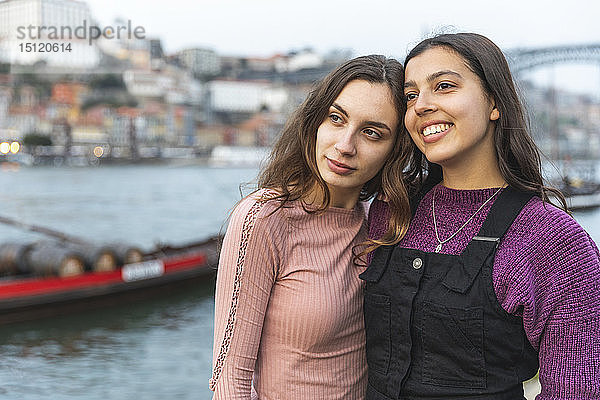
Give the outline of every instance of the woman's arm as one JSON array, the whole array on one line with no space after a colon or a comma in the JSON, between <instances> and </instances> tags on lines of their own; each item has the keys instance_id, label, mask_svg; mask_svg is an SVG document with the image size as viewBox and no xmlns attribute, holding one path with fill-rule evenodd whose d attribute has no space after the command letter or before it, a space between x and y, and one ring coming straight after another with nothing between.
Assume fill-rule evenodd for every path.
<instances>
[{"instance_id":1,"label":"woman's arm","mask_svg":"<svg viewBox=\"0 0 600 400\"><path fill-rule=\"evenodd\" d=\"M498 251L494 267L494 281L497 296L505 310L511 313L522 313L525 331L531 343L539 352L541 393L536 399L542 400L574 398L581 399L600 399L600 263L597 247L583 228L567 214L550 206L543 206L541 201L522 212L507 234Z\"/></svg>"},{"instance_id":2,"label":"woman's arm","mask_svg":"<svg viewBox=\"0 0 600 400\"><path fill-rule=\"evenodd\" d=\"M277 228L269 224L278 221L273 217L265 217L265 202L257 202L250 197L243 200L232 214L221 252L217 277L215 300L215 324L213 354L213 373L209 386L215 392L214 399L250 399L253 373L259 346L264 317L278 265L278 254L272 233Z\"/></svg>"},{"instance_id":3,"label":"woman's arm","mask_svg":"<svg viewBox=\"0 0 600 400\"><path fill-rule=\"evenodd\" d=\"M557 270L553 294L548 296L555 305L549 309L548 319L542 332L539 351L540 365L539 379L543 390L537 400L550 400L567 398L588 399L600 399L600 263L596 245L581 227L572 228L569 235L563 238L564 247L559 254L550 255L554 260L552 268Z\"/></svg>"}]
</instances>

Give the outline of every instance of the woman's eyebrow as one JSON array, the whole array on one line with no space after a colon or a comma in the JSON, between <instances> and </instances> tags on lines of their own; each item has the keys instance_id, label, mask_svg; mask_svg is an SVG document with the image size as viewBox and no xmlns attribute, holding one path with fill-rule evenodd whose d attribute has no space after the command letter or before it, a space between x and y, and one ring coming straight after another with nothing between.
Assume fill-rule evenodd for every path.
<instances>
[{"instance_id":1,"label":"woman's eyebrow","mask_svg":"<svg viewBox=\"0 0 600 400\"><path fill-rule=\"evenodd\" d=\"M430 74L426 79L428 83L430 83L435 80L442 76L449 75L451 75L462 79L462 75L454 71L450 70L443 70ZM404 88L417 86L415 81L413 80L409 80L404 83Z\"/></svg>"},{"instance_id":2,"label":"woman's eyebrow","mask_svg":"<svg viewBox=\"0 0 600 400\"><path fill-rule=\"evenodd\" d=\"M347 112L338 104L334 102L332 105L332 107L336 108L339 111L344 115L347 117L349 116Z\"/></svg>"},{"instance_id":3,"label":"woman's eyebrow","mask_svg":"<svg viewBox=\"0 0 600 400\"><path fill-rule=\"evenodd\" d=\"M377 128L384 129L388 130L388 131L392 132L391 128L386 125L385 123L374 121L365 121L365 124L370 125ZM349 116L347 112L338 104L334 102L331 106L335 108L345 116L349 119Z\"/></svg>"},{"instance_id":4,"label":"woman's eyebrow","mask_svg":"<svg viewBox=\"0 0 600 400\"><path fill-rule=\"evenodd\" d=\"M365 121L365 124L368 125L381 129L387 130L391 132L393 131L384 123L375 121Z\"/></svg>"}]
</instances>

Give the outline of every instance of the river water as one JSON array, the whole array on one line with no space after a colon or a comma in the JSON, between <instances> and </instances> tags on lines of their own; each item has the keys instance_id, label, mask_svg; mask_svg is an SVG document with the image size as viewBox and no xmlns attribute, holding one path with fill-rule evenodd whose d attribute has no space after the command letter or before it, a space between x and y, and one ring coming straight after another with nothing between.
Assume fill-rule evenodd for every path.
<instances>
[{"instance_id":1,"label":"river water","mask_svg":"<svg viewBox=\"0 0 600 400\"><path fill-rule=\"evenodd\" d=\"M122 399L209 399L208 381L211 373L214 283L209 283L140 303L46 320L0 327L0 399L87 399L91 400ZM0 173L0 214L26 223L44 226L98 242L124 240L145 248L152 248L157 242L181 244L219 233L230 210L240 198L240 183L253 180L257 171L252 169L215 169L198 166L127 166L71 169L65 168L1 168ZM8 226L0 226L0 241L43 239L41 235L22 231Z\"/></svg>"},{"instance_id":2,"label":"river water","mask_svg":"<svg viewBox=\"0 0 600 400\"><path fill-rule=\"evenodd\" d=\"M211 399L208 384L211 372L214 285L209 283L146 301L86 313L0 327L0 399L84 399L95 400L118 399ZM253 169L218 169L192 165L122 166L91 168L12 168L4 166L0 169L0 215L48 227L98 242L124 240L148 249L158 242L176 244L198 240L219 232L230 210L240 198L240 183L253 181L257 171ZM596 240L600 243L600 210L574 214L576 218ZM29 233L7 226L0 226L0 241L42 239L39 234Z\"/></svg>"}]
</instances>

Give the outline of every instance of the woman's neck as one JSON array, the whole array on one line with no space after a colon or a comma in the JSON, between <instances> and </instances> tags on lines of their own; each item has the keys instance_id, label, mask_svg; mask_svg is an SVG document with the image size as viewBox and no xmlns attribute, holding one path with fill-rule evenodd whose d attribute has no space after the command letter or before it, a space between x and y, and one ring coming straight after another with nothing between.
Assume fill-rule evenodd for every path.
<instances>
[{"instance_id":1,"label":"woman's neck","mask_svg":"<svg viewBox=\"0 0 600 400\"><path fill-rule=\"evenodd\" d=\"M500 171L498 158L493 141L493 124L488 125L488 131L482 141L476 145L465 149L458 154L440 164L443 171L443 185L449 188L456 189L480 189L504 186L506 183Z\"/></svg>"},{"instance_id":2,"label":"woman's neck","mask_svg":"<svg viewBox=\"0 0 600 400\"><path fill-rule=\"evenodd\" d=\"M501 174L497 164L482 168L475 165L457 168L442 167L443 173L443 177L442 184L446 187L454 189L463 190L481 189L495 187L500 187L506 185L506 181Z\"/></svg>"},{"instance_id":3,"label":"woman's neck","mask_svg":"<svg viewBox=\"0 0 600 400\"><path fill-rule=\"evenodd\" d=\"M329 188L330 198L329 207L349 209L353 209L356 205L361 191L354 188L344 189L346 188ZM323 191L319 185L314 185L313 189L302 199L308 204L318 205L322 204L324 197Z\"/></svg>"}]
</instances>

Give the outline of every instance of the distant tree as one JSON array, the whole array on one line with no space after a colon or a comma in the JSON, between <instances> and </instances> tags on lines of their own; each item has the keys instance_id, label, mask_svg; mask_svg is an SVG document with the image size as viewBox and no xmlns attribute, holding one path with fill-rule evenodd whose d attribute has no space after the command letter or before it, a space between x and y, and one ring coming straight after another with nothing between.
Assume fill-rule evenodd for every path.
<instances>
[{"instance_id":1,"label":"distant tree","mask_svg":"<svg viewBox=\"0 0 600 400\"><path fill-rule=\"evenodd\" d=\"M123 106L132 107L136 107L138 103L136 99L128 92L121 75L117 74L103 74L93 76L89 82L92 93L83 102L81 107L82 111L89 109L97 105L104 105L111 108L118 108Z\"/></svg>"},{"instance_id":2,"label":"distant tree","mask_svg":"<svg viewBox=\"0 0 600 400\"><path fill-rule=\"evenodd\" d=\"M127 89L121 75L115 74L104 74L102 75L98 75L92 78L89 85L93 89Z\"/></svg>"},{"instance_id":3,"label":"distant tree","mask_svg":"<svg viewBox=\"0 0 600 400\"><path fill-rule=\"evenodd\" d=\"M81 111L85 111L98 105L103 105L112 108L118 108L123 106L132 107L136 107L138 104L137 100L132 96L125 92L110 92L103 95L90 97L86 98L81 106Z\"/></svg>"},{"instance_id":4,"label":"distant tree","mask_svg":"<svg viewBox=\"0 0 600 400\"><path fill-rule=\"evenodd\" d=\"M121 75L112 74L95 76L89 84L92 89L90 96L84 100L80 108L84 112L96 106L101 105L113 109L117 109L121 107L126 107L135 108L138 104L137 99L128 92ZM129 116L129 140L131 159L138 159L137 143L134 118Z\"/></svg>"},{"instance_id":5,"label":"distant tree","mask_svg":"<svg viewBox=\"0 0 600 400\"><path fill-rule=\"evenodd\" d=\"M41 146L52 146L52 141L50 137L46 135L41 134L34 132L26 134L23 138L23 145L28 146L34 147Z\"/></svg>"},{"instance_id":6,"label":"distant tree","mask_svg":"<svg viewBox=\"0 0 600 400\"><path fill-rule=\"evenodd\" d=\"M15 84L17 89L24 85L31 86L35 88L37 93L40 98L50 98L52 91L52 82L47 78L49 77L36 73L28 72L16 75L16 80Z\"/></svg>"}]
</instances>

